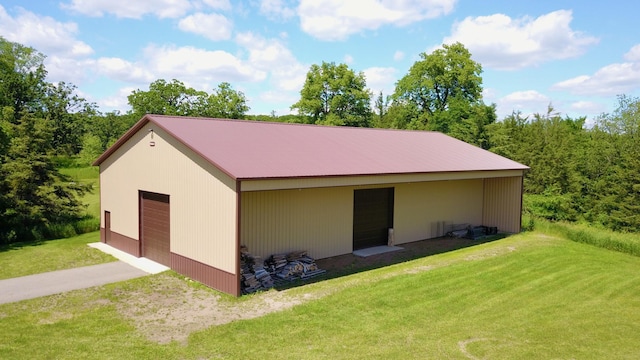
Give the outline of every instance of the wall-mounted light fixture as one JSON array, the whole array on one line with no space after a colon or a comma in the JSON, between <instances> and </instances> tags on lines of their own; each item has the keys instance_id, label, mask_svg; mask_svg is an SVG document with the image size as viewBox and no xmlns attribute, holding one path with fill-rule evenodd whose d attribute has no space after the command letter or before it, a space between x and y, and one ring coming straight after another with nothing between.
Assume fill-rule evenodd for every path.
<instances>
[{"instance_id":1,"label":"wall-mounted light fixture","mask_svg":"<svg viewBox=\"0 0 640 360\"><path fill-rule=\"evenodd\" d=\"M154 137L154 131L153 129L149 129L149 131L151 135L151 139L155 138ZM155 141L151 140L149 144L152 147L156 146L155 145Z\"/></svg>"}]
</instances>

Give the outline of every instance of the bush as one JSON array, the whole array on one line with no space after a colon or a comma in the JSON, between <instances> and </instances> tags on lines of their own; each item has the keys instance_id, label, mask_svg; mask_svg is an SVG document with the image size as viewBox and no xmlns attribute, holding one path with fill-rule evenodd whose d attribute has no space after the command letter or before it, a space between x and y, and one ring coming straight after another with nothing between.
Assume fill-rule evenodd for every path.
<instances>
[{"instance_id":1,"label":"bush","mask_svg":"<svg viewBox=\"0 0 640 360\"><path fill-rule=\"evenodd\" d=\"M72 223L50 223L45 226L45 235L47 239L57 239L66 238L78 235Z\"/></svg>"},{"instance_id":2,"label":"bush","mask_svg":"<svg viewBox=\"0 0 640 360\"><path fill-rule=\"evenodd\" d=\"M536 217L549 220L556 221L560 220L567 221L577 221L577 212L572 208L573 200L571 195L566 194L562 195L538 194L528 194L523 197L523 203L524 211Z\"/></svg>"},{"instance_id":3,"label":"bush","mask_svg":"<svg viewBox=\"0 0 640 360\"><path fill-rule=\"evenodd\" d=\"M522 220L522 231L534 231L535 229L535 221L533 216L529 215L523 215Z\"/></svg>"},{"instance_id":4,"label":"bush","mask_svg":"<svg viewBox=\"0 0 640 360\"><path fill-rule=\"evenodd\" d=\"M99 230L100 228L100 219L92 217L87 217L74 222L73 225L75 231L78 235Z\"/></svg>"},{"instance_id":5,"label":"bush","mask_svg":"<svg viewBox=\"0 0 640 360\"><path fill-rule=\"evenodd\" d=\"M553 233L561 236L573 241L592 245L610 250L621 252L636 256L640 256L640 235L632 233L617 232L610 230L583 224L574 224L563 222L552 222L540 219L536 219L536 228L543 232Z\"/></svg>"}]
</instances>

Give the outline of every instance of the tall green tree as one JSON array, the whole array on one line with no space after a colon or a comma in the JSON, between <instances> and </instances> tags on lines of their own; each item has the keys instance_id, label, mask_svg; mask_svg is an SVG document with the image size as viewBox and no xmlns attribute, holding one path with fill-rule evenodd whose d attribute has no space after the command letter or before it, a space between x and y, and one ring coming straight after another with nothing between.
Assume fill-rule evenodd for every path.
<instances>
[{"instance_id":1,"label":"tall green tree","mask_svg":"<svg viewBox=\"0 0 640 360\"><path fill-rule=\"evenodd\" d=\"M447 110L451 101L455 99L473 103L480 101L482 97L482 80L481 76L482 68L480 64L472 60L470 52L460 43L455 43L436 50L430 54L420 53L421 60L414 63L410 69L408 74L398 81L393 99L414 104L420 112L428 117L438 112Z\"/></svg>"},{"instance_id":2,"label":"tall green tree","mask_svg":"<svg viewBox=\"0 0 640 360\"><path fill-rule=\"evenodd\" d=\"M52 144L54 149L58 155L76 155L82 148L82 140L87 130L87 127L91 117L97 116L97 109L96 105L88 102L83 98L76 94L76 86L62 82L56 84L48 84L45 95L42 101L43 107L39 115L48 120L53 129L53 135Z\"/></svg>"},{"instance_id":3,"label":"tall green tree","mask_svg":"<svg viewBox=\"0 0 640 360\"><path fill-rule=\"evenodd\" d=\"M28 240L45 236L47 225L72 221L81 218L84 208L78 197L91 188L87 186L75 183L65 176L59 173L51 160L53 132L47 121L24 111L16 124L11 124L11 137L0 168L0 183L4 196L4 209L0 209L0 238L6 242L14 240Z\"/></svg>"},{"instance_id":4,"label":"tall green tree","mask_svg":"<svg viewBox=\"0 0 640 360\"><path fill-rule=\"evenodd\" d=\"M230 83L223 82L218 85L218 87L207 97L204 108L203 115L210 117L236 119L242 119L249 110L246 98L243 92L234 90Z\"/></svg>"},{"instance_id":5,"label":"tall green tree","mask_svg":"<svg viewBox=\"0 0 640 360\"><path fill-rule=\"evenodd\" d=\"M114 111L90 117L87 126L87 133L94 137L98 137L100 152L104 151L109 146L115 142L119 138L141 118L135 113L122 114L117 111ZM95 139L92 139L92 148L95 148Z\"/></svg>"},{"instance_id":6,"label":"tall green tree","mask_svg":"<svg viewBox=\"0 0 640 360\"><path fill-rule=\"evenodd\" d=\"M290 108L298 110L299 114L305 116L308 123L327 125L341 125L363 127L370 127L371 115L371 93L366 87L366 81L363 73L356 73L345 64L339 64L323 62L321 65L312 65L308 71L304 85L300 93L301 99Z\"/></svg>"},{"instance_id":7,"label":"tall green tree","mask_svg":"<svg viewBox=\"0 0 640 360\"><path fill-rule=\"evenodd\" d=\"M133 91L127 98L134 114L140 117L148 113L164 115L193 116L230 118L238 119L243 118L249 109L246 98L242 92L234 90L230 84L225 82L219 84L217 88L210 94L204 91L199 91L184 85L181 81L174 79L170 82L160 79L151 83L148 91L138 90Z\"/></svg>"},{"instance_id":8,"label":"tall green tree","mask_svg":"<svg viewBox=\"0 0 640 360\"><path fill-rule=\"evenodd\" d=\"M0 36L0 108L11 107L13 115L18 116L24 110L33 112L41 108L41 102L45 95L47 84L45 80L47 73L43 64L44 59L44 55L29 47L24 46L18 43L10 42Z\"/></svg>"},{"instance_id":9,"label":"tall green tree","mask_svg":"<svg viewBox=\"0 0 640 360\"><path fill-rule=\"evenodd\" d=\"M391 128L393 124L389 121L390 119L388 115L390 103L391 101L390 96L385 96L381 90L377 96L374 103L374 108L372 122L372 127L379 128Z\"/></svg>"},{"instance_id":10,"label":"tall green tree","mask_svg":"<svg viewBox=\"0 0 640 360\"><path fill-rule=\"evenodd\" d=\"M462 140L487 148L488 144L486 132L486 126L496 121L495 105L485 105L482 100L482 66L473 60L469 51L461 43L455 43L436 50L430 54L424 53L420 54L421 60L415 62L407 74L398 81L392 98L393 102L389 113L395 118L391 120L398 127L439 131L456 137Z\"/></svg>"},{"instance_id":11,"label":"tall green tree","mask_svg":"<svg viewBox=\"0 0 640 360\"><path fill-rule=\"evenodd\" d=\"M78 219L81 215L83 208L77 197L89 188L72 183L57 171L53 163L52 156L56 150L54 141L57 128L54 119L68 115L69 108L58 98L59 90L67 95L71 95L66 85L56 86L45 81L46 73L43 63L44 56L33 49L0 38L0 243L41 237L43 232L49 224Z\"/></svg>"},{"instance_id":12,"label":"tall green tree","mask_svg":"<svg viewBox=\"0 0 640 360\"><path fill-rule=\"evenodd\" d=\"M597 119L594 127L590 133L593 145L586 149L585 153L587 160L584 167L586 171L585 178L589 179L590 190L585 196L590 202L588 215L590 220L604 225L615 230L640 231L640 163L640 98L621 95L618 99L618 106L612 114L604 114Z\"/></svg>"},{"instance_id":13,"label":"tall green tree","mask_svg":"<svg viewBox=\"0 0 640 360\"><path fill-rule=\"evenodd\" d=\"M134 90L128 97L129 104L132 108L133 112L140 116L148 113L164 115L170 115L193 116L198 115L203 100L206 96L205 92L186 87L180 80L173 79L170 83L163 79L158 79L150 84L148 91L138 90Z\"/></svg>"}]
</instances>

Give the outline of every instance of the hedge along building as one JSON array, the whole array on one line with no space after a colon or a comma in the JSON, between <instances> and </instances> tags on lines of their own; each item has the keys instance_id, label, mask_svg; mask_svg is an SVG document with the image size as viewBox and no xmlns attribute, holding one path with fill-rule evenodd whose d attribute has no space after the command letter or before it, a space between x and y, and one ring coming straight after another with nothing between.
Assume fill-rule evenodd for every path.
<instances>
[{"instance_id":1,"label":"hedge along building","mask_svg":"<svg viewBox=\"0 0 640 360\"><path fill-rule=\"evenodd\" d=\"M169 266L176 271L219 290L236 295L240 295L239 247L246 244L252 254L263 256L295 250L305 250L316 259L349 253L356 249L387 244L389 228L393 228L396 245L444 235L445 224L465 223L498 227L502 231L519 233L522 202L522 179L526 166L437 132L353 128L215 119L146 115L94 162L100 166L101 202L101 241L139 257L143 256Z\"/></svg>"}]
</instances>

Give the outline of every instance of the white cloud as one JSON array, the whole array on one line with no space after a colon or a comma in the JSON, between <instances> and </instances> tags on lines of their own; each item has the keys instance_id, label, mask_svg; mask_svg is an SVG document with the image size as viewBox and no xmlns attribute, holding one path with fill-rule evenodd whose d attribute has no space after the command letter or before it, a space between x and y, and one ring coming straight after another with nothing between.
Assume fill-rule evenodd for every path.
<instances>
[{"instance_id":1,"label":"white cloud","mask_svg":"<svg viewBox=\"0 0 640 360\"><path fill-rule=\"evenodd\" d=\"M468 17L453 26L452 35L444 39L443 43L461 42L469 49L475 59L485 67L508 70L518 69L538 65L542 63L554 60L572 58L582 55L590 45L596 44L599 40L596 38L571 29L572 14L571 10L559 10L534 18L527 16L515 19L503 14L496 14L488 16Z\"/></svg>"},{"instance_id":2,"label":"white cloud","mask_svg":"<svg viewBox=\"0 0 640 360\"><path fill-rule=\"evenodd\" d=\"M2 5L0 5L0 33L5 38L10 41L33 47L37 50L48 55L53 55L69 57L81 57L93 54L93 49L87 44L75 38L78 32L77 24L70 22L59 22L48 16L40 16L26 10L19 8L15 17L8 14Z\"/></svg>"},{"instance_id":3,"label":"white cloud","mask_svg":"<svg viewBox=\"0 0 640 360\"><path fill-rule=\"evenodd\" d=\"M95 63L95 67L97 72L110 78L125 82L136 83L147 83L156 80L156 76L148 67L141 63L132 63L120 58L100 58Z\"/></svg>"},{"instance_id":4,"label":"white cloud","mask_svg":"<svg viewBox=\"0 0 640 360\"><path fill-rule=\"evenodd\" d=\"M272 110L276 112L276 115L284 115L296 113L298 112L290 109L290 105L295 103L300 99L299 93L268 90L259 94L258 98L262 104L263 109L253 108L252 109L255 113L264 114L268 114Z\"/></svg>"},{"instance_id":5,"label":"white cloud","mask_svg":"<svg viewBox=\"0 0 640 360\"><path fill-rule=\"evenodd\" d=\"M246 62L224 51L211 51L191 47L159 46L151 45L144 49L142 59L136 62L132 62L119 58L100 58L94 63L97 72L112 79L124 82L145 85L158 79L177 79L196 88L209 90L218 83L224 81L232 83L245 81L254 82L265 80L266 75L264 71L257 69Z\"/></svg>"},{"instance_id":6,"label":"white cloud","mask_svg":"<svg viewBox=\"0 0 640 360\"><path fill-rule=\"evenodd\" d=\"M571 93L580 95L603 96L613 96L634 91L640 89L640 45L636 45L623 56L628 62L610 64L598 69L593 75L582 75L563 81L557 83L552 86L552 90L567 91Z\"/></svg>"},{"instance_id":7,"label":"white cloud","mask_svg":"<svg viewBox=\"0 0 640 360\"><path fill-rule=\"evenodd\" d=\"M227 52L219 50L211 51L188 46L183 47L165 46L159 47L151 45L145 49L146 66L150 68L159 78L177 78L184 81L201 82L214 82L227 81L232 83L242 81L252 82L265 80L266 75L264 71L257 69L246 62Z\"/></svg>"},{"instance_id":8,"label":"white cloud","mask_svg":"<svg viewBox=\"0 0 640 360\"><path fill-rule=\"evenodd\" d=\"M115 110L124 111L130 109L127 97L137 88L133 87L123 87L118 90L116 94L100 99L96 102L102 112L106 112Z\"/></svg>"},{"instance_id":9,"label":"white cloud","mask_svg":"<svg viewBox=\"0 0 640 360\"><path fill-rule=\"evenodd\" d=\"M378 95L381 90L384 96L391 95L394 90L394 85L397 78L397 69L390 67L372 67L364 70L367 86L372 91L373 99L375 99Z\"/></svg>"},{"instance_id":10,"label":"white cloud","mask_svg":"<svg viewBox=\"0 0 640 360\"><path fill-rule=\"evenodd\" d=\"M45 65L47 72L47 81L55 83L62 81L69 83L78 84L82 82L92 75L90 71L94 62L92 59L81 59L70 57L52 55L45 58Z\"/></svg>"},{"instance_id":11,"label":"white cloud","mask_svg":"<svg viewBox=\"0 0 640 360\"><path fill-rule=\"evenodd\" d=\"M624 55L624 59L630 62L640 62L640 44L638 44L634 46Z\"/></svg>"},{"instance_id":12,"label":"white cloud","mask_svg":"<svg viewBox=\"0 0 640 360\"><path fill-rule=\"evenodd\" d=\"M178 26L182 31L195 33L196 34L201 35L213 41L226 40L230 38L233 26L232 22L225 17L225 16L214 13L207 14L203 13L195 13L184 18L179 21Z\"/></svg>"},{"instance_id":13,"label":"white cloud","mask_svg":"<svg viewBox=\"0 0 640 360\"><path fill-rule=\"evenodd\" d=\"M394 61L400 61L404 59L405 55L405 53L399 50L395 52L393 56Z\"/></svg>"},{"instance_id":14,"label":"white cloud","mask_svg":"<svg viewBox=\"0 0 640 360\"><path fill-rule=\"evenodd\" d=\"M220 10L229 10L231 9L231 5L229 1L230 0L202 0L202 3L207 6L213 9ZM195 5L199 8L201 8L201 6Z\"/></svg>"},{"instance_id":15,"label":"white cloud","mask_svg":"<svg viewBox=\"0 0 640 360\"><path fill-rule=\"evenodd\" d=\"M353 56L352 56L348 54L346 55L345 55L343 60L344 62L344 63L348 64L352 64L354 60Z\"/></svg>"},{"instance_id":16,"label":"white cloud","mask_svg":"<svg viewBox=\"0 0 640 360\"><path fill-rule=\"evenodd\" d=\"M62 81L76 83L82 81L86 76L85 69L92 63L88 58L94 51L88 44L77 39L78 25L72 22L60 22L48 16L41 16L17 7L16 15L12 16L0 4L0 34L7 40L34 48L47 56L43 61L48 73L47 80L53 82Z\"/></svg>"},{"instance_id":17,"label":"white cloud","mask_svg":"<svg viewBox=\"0 0 640 360\"><path fill-rule=\"evenodd\" d=\"M288 1L284 0L260 0L260 13L264 15L268 18L272 20L286 20L291 18L295 16L295 12L294 8L290 5Z\"/></svg>"},{"instance_id":18,"label":"white cloud","mask_svg":"<svg viewBox=\"0 0 640 360\"><path fill-rule=\"evenodd\" d=\"M403 26L419 21L438 17L450 13L453 9L457 0L410 0L400 1L378 0L347 1L339 0L301 0L297 10L302 30L319 39L328 41L343 40L353 34L366 30L374 30L385 25Z\"/></svg>"},{"instance_id":19,"label":"white cloud","mask_svg":"<svg viewBox=\"0 0 640 360\"><path fill-rule=\"evenodd\" d=\"M299 91L304 83L308 69L300 63L286 46L279 39L266 39L258 35L249 32L241 33L236 36L236 42L248 50L249 54L248 62L253 67L262 71L269 72L271 81L275 85L277 89L287 91Z\"/></svg>"},{"instance_id":20,"label":"white cloud","mask_svg":"<svg viewBox=\"0 0 640 360\"><path fill-rule=\"evenodd\" d=\"M522 112L523 116L529 116L535 113L539 113L543 114L547 112L547 109L552 100L549 97L535 90L528 90L524 91L516 91L497 100L497 113L499 118L503 117L510 114L514 111L518 111Z\"/></svg>"},{"instance_id":21,"label":"white cloud","mask_svg":"<svg viewBox=\"0 0 640 360\"><path fill-rule=\"evenodd\" d=\"M101 17L105 14L112 14L119 18L129 18L138 19L148 14L152 14L160 18L177 18L183 16L191 9L192 5L188 0L157 0L153 1L133 0L71 0L71 2L66 4L62 4L62 7L86 15L96 17ZM211 2L215 4L219 2Z\"/></svg>"},{"instance_id":22,"label":"white cloud","mask_svg":"<svg viewBox=\"0 0 640 360\"><path fill-rule=\"evenodd\" d=\"M571 103L569 107L572 110L583 115L597 115L606 112L607 108L604 104L598 102L588 101L576 101L578 102Z\"/></svg>"},{"instance_id":23,"label":"white cloud","mask_svg":"<svg viewBox=\"0 0 640 360\"><path fill-rule=\"evenodd\" d=\"M168 81L175 79L182 81L186 86L210 92L218 83L225 81L235 85L241 82L257 82L264 81L267 75L266 71L258 69L250 63L224 51L211 51L187 46L183 47L151 45L144 49L139 60L134 62L119 58L101 58L92 63L97 73L113 80L131 84L131 86L122 89L118 93L96 101L100 106L104 106L108 110L127 110L127 96L136 88L146 89L148 84L158 79L164 79Z\"/></svg>"}]
</instances>

